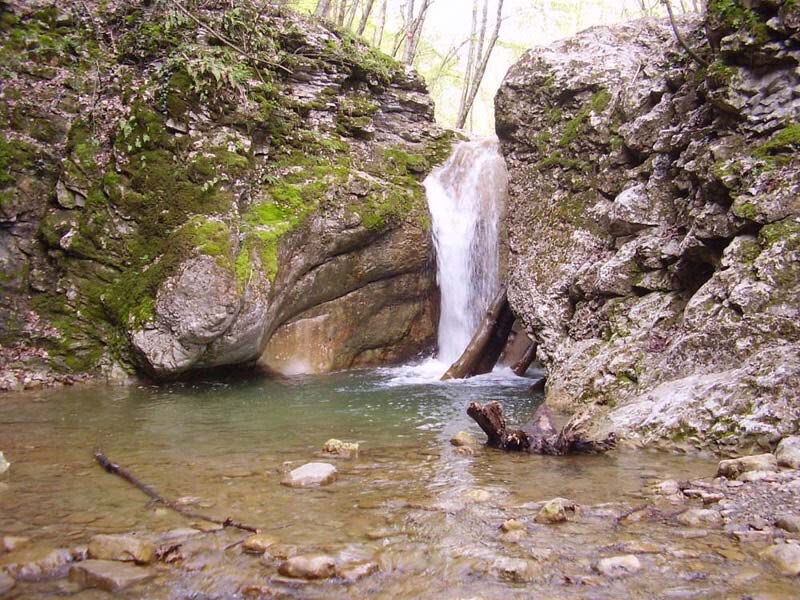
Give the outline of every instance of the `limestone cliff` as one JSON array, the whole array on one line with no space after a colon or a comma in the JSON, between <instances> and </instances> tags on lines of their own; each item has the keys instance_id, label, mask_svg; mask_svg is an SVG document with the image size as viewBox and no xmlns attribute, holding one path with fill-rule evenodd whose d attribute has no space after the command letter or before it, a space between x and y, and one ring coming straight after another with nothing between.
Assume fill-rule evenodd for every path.
<instances>
[{"instance_id":1,"label":"limestone cliff","mask_svg":"<svg viewBox=\"0 0 800 600\"><path fill-rule=\"evenodd\" d=\"M449 152L451 136L434 125L432 105L419 76L345 34L265 3L191 2L36 2L0 2L0 55L2 66L0 117L0 389L84 374L111 373L133 366L155 377L170 377L193 370L260 361L271 369L314 372L402 360L432 346L435 335L435 288L428 217L420 179Z\"/></svg>"},{"instance_id":2,"label":"limestone cliff","mask_svg":"<svg viewBox=\"0 0 800 600\"><path fill-rule=\"evenodd\" d=\"M547 401L559 407L592 413L599 434L612 429L630 441L692 447L712 446L722 452L758 444L767 446L800 427L800 40L800 9L796 2L712 0L705 21L686 19L679 24L685 38L710 64L695 64L675 41L669 22L645 20L609 28L590 29L569 40L528 52L508 74L496 100L498 132L510 171L509 230L509 293L512 304L540 345L540 356L549 370Z\"/></svg>"}]
</instances>

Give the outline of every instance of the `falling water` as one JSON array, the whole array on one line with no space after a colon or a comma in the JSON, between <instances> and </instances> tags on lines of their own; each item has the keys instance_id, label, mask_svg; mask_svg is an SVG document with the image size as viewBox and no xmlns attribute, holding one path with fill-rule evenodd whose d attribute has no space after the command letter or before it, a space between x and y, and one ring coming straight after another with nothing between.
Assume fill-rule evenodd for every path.
<instances>
[{"instance_id":1,"label":"falling water","mask_svg":"<svg viewBox=\"0 0 800 600\"><path fill-rule=\"evenodd\" d=\"M441 293L441 312L438 337L440 362L450 363L456 360L466 347L477 328L486 309L499 289L499 223L504 204L507 185L507 173L496 138L459 143L449 160L426 179L425 185L429 207L432 217L434 242L437 256L437 277Z\"/></svg>"}]
</instances>

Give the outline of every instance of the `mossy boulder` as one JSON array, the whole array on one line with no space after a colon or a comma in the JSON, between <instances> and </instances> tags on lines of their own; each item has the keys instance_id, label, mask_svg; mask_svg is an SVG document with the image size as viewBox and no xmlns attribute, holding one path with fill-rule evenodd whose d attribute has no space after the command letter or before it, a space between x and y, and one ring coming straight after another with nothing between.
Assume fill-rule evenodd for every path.
<instances>
[{"instance_id":1,"label":"mossy boulder","mask_svg":"<svg viewBox=\"0 0 800 600\"><path fill-rule=\"evenodd\" d=\"M19 368L6 378L12 388L28 367L46 369L51 379L135 369L158 378L174 377L191 370L257 362L274 333L315 309L344 333L335 344L336 368L404 359L433 344L435 283L429 265L431 249L421 180L447 153L454 137L433 124L432 104L418 75L356 40L279 7L258 13L248 7L199 8L197 18L227 38L250 48L245 57L168 3L85 2L35 6L0 4L5 95L0 100L0 236L10 251L0 257L0 337L18 340ZM360 271L333 281L322 266L356 254ZM372 284L379 272L383 287L357 302L367 311L357 323L348 295ZM414 326L384 320L382 309L397 302L407 307ZM374 244L403 247L392 262L375 258ZM338 299L335 312L318 307Z\"/></svg>"}]
</instances>

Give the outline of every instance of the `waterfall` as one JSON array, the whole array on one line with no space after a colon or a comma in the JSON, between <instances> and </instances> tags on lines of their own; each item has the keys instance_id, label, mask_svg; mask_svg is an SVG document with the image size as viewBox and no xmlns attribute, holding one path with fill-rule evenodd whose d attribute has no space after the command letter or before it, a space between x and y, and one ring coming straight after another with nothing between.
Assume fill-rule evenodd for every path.
<instances>
[{"instance_id":1,"label":"waterfall","mask_svg":"<svg viewBox=\"0 0 800 600\"><path fill-rule=\"evenodd\" d=\"M439 361L450 364L458 359L475 332L486 310L500 286L499 265L499 224L504 205L507 186L507 173L496 138L458 143L447 162L430 174L424 183L432 220L433 236L437 260L437 278L441 294L441 313L438 333Z\"/></svg>"}]
</instances>

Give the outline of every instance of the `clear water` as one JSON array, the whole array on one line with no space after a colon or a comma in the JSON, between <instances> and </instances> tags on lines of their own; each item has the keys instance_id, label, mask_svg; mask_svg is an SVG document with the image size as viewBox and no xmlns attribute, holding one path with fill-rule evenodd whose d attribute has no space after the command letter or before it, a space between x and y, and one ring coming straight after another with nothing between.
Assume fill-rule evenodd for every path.
<instances>
[{"instance_id":1,"label":"clear water","mask_svg":"<svg viewBox=\"0 0 800 600\"><path fill-rule=\"evenodd\" d=\"M432 230L437 260L437 279L441 292L441 308L439 328L439 358L449 365L456 361L466 347L500 286L499 263L499 223L504 206L507 187L507 171L496 139L486 139L478 141L463 142L455 146L450 159L424 181L432 220Z\"/></svg>"},{"instance_id":2,"label":"clear water","mask_svg":"<svg viewBox=\"0 0 800 600\"><path fill-rule=\"evenodd\" d=\"M515 455L480 448L474 456L459 455L448 441L461 428L481 435L463 411L470 400L501 399L513 422L528 417L539 399L527 395L528 381L503 371L464 382L438 383L439 366L430 362L419 366L280 380L255 379L225 383L201 382L161 387L82 387L0 396L0 447L13 465L0 486L0 533L33 536L35 546L47 549L85 544L95 532L159 532L192 525L192 521L147 502L142 493L93 464L91 450L98 447L167 497L197 496L199 511L256 525L299 553L322 551L338 556L361 556L378 561L381 571L351 585L336 581L290 586L274 579L276 567L228 546L241 539L243 533L233 530L204 534L184 563L154 567L158 578L118 597L141 598L239 598L249 586L265 586L290 598L503 598L736 597L745 591L786 591L788 584L743 550L723 558L719 551L736 545L719 533L697 540L680 538L681 530L652 522L619 528L598 504L621 510L640 501L635 495L650 478L685 478L712 474L715 463L705 459L644 452L561 458ZM284 464L299 465L319 458L318 451L331 436L362 443L358 459L335 461L340 475L334 484L316 489L292 489L279 485ZM592 563L601 557L619 554L623 544L643 540L664 547L662 554L642 555L643 573L621 580L609 580L592 573ZM563 495L589 507L579 522L556 526L534 525L531 503ZM63 581L19 584L13 593L22 599L71 594L78 598L108 598L104 592L74 590ZM497 557L532 558L538 571L530 583L509 582L491 568ZM519 542L503 538L498 526L512 516L527 522L529 534ZM678 559L669 550L692 552Z\"/></svg>"}]
</instances>

